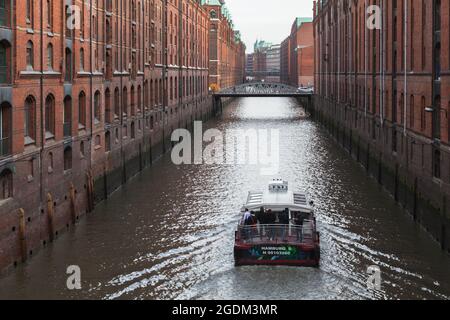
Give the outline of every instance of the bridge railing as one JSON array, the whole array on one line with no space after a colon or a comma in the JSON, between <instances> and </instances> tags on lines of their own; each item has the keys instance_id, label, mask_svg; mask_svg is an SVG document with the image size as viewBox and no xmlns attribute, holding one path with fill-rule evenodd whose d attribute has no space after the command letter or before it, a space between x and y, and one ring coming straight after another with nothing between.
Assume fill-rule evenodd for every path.
<instances>
[{"instance_id":1,"label":"bridge railing","mask_svg":"<svg viewBox=\"0 0 450 320\"><path fill-rule=\"evenodd\" d=\"M286 95L290 94L294 95L301 94L306 94L294 87L282 84L276 83L249 83L225 89L214 94L222 95L265 95Z\"/></svg>"}]
</instances>

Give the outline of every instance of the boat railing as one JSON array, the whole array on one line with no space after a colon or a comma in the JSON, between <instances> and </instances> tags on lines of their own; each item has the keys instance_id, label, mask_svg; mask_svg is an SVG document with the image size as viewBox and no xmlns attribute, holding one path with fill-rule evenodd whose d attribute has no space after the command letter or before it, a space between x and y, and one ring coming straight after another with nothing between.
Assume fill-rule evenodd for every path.
<instances>
[{"instance_id":1,"label":"boat railing","mask_svg":"<svg viewBox=\"0 0 450 320\"><path fill-rule=\"evenodd\" d=\"M248 244L271 243L283 243L306 244L313 244L315 240L314 237L314 225L312 221L310 222L306 222L302 225L284 224L266 224L244 225L239 225L236 234L236 241Z\"/></svg>"}]
</instances>

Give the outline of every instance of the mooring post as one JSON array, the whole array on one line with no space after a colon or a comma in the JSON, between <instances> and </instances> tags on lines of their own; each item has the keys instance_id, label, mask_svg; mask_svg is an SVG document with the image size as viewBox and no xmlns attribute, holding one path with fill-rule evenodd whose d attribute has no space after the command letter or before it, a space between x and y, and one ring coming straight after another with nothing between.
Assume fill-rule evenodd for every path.
<instances>
[{"instance_id":1,"label":"mooring post","mask_svg":"<svg viewBox=\"0 0 450 320\"><path fill-rule=\"evenodd\" d=\"M53 199L51 193L48 193L47 196L47 205L48 225L48 230L50 242L54 240L54 206Z\"/></svg>"},{"instance_id":2,"label":"mooring post","mask_svg":"<svg viewBox=\"0 0 450 320\"><path fill-rule=\"evenodd\" d=\"M22 258L22 262L25 262L27 259L27 250L26 235L26 231L25 212L23 208L19 209L19 237L21 253Z\"/></svg>"},{"instance_id":3,"label":"mooring post","mask_svg":"<svg viewBox=\"0 0 450 320\"><path fill-rule=\"evenodd\" d=\"M72 222L74 225L76 222L76 194L74 185L71 182L70 187L70 210L71 214Z\"/></svg>"}]
</instances>

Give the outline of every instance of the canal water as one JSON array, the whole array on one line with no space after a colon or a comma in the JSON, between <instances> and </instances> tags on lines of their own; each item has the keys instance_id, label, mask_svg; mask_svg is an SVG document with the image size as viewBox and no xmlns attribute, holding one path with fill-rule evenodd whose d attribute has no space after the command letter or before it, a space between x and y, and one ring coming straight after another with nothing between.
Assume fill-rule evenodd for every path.
<instances>
[{"instance_id":1,"label":"canal water","mask_svg":"<svg viewBox=\"0 0 450 320\"><path fill-rule=\"evenodd\" d=\"M27 263L18 267L8 275L0 279L0 298L91 299L372 299L448 299L450 295L450 260L421 228L415 225L406 213L371 179L367 177L364 170L340 148L317 123L302 117L302 110L294 100L286 98L247 98L235 101L225 108L223 116L204 125L224 130L231 129L278 129L280 133L280 174L275 176L264 176L257 165L196 165L174 166L169 153L125 186L81 221L77 227L61 236L57 241L41 251ZM321 267L317 269L282 267L235 267L233 257L234 232L239 216L238 211L245 201L248 191L266 187L268 181L275 177L285 178L294 187L304 190L315 203L322 248ZM70 264L81 267L82 290L70 291L66 288L67 268ZM368 268L374 265L381 269L381 290L367 289Z\"/></svg>"}]
</instances>

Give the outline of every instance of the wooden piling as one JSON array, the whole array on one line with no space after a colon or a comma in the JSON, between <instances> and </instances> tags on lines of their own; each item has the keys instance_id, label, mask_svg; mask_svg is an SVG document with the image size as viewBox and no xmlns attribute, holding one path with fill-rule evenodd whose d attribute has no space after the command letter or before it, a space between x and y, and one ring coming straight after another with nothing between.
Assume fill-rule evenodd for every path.
<instances>
[{"instance_id":1,"label":"wooden piling","mask_svg":"<svg viewBox=\"0 0 450 320\"><path fill-rule=\"evenodd\" d=\"M25 212L23 208L19 209L19 234L20 248L21 252L22 262L26 262L28 254L27 248L26 235L26 229Z\"/></svg>"}]
</instances>

